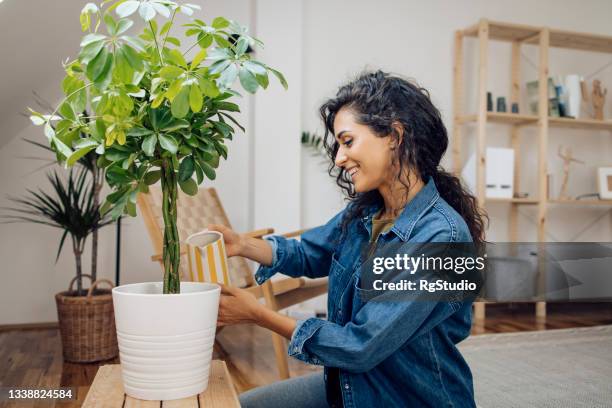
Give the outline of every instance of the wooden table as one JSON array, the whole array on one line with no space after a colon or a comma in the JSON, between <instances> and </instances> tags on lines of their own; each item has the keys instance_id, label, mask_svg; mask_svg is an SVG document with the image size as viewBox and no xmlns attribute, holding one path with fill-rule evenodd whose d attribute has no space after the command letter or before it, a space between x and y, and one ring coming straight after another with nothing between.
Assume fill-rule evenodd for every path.
<instances>
[{"instance_id":1,"label":"wooden table","mask_svg":"<svg viewBox=\"0 0 612 408\"><path fill-rule=\"evenodd\" d=\"M116 407L144 407L178 407L182 408L193 407L217 407L221 408L232 407L240 407L238 399L225 363L220 360L212 360L211 365L211 371L207 389L197 396L178 400L164 401L143 401L128 396L124 393L121 375L121 368L119 364L100 366L82 407L88 408L99 407L111 408Z\"/></svg>"}]
</instances>

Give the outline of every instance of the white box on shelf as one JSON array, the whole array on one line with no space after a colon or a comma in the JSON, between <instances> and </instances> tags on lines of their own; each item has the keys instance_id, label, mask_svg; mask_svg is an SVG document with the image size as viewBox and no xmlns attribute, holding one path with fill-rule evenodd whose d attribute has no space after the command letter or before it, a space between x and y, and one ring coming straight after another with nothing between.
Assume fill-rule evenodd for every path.
<instances>
[{"instance_id":1,"label":"white box on shelf","mask_svg":"<svg viewBox=\"0 0 612 408\"><path fill-rule=\"evenodd\" d=\"M513 198L514 154L514 150L509 148L500 148L486 147L486 153L485 170L486 198ZM470 157L462 171L462 177L468 188L474 193L476 192L476 156L474 152Z\"/></svg>"}]
</instances>

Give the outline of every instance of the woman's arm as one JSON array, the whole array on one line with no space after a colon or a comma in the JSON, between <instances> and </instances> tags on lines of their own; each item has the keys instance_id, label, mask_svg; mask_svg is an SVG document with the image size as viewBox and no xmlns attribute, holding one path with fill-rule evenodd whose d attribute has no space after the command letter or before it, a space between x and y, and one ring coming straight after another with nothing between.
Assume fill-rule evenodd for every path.
<instances>
[{"instance_id":1,"label":"woman's arm","mask_svg":"<svg viewBox=\"0 0 612 408\"><path fill-rule=\"evenodd\" d=\"M207 227L212 231L217 231L222 233L226 247L227 257L242 256L269 267L272 264L273 256L271 245L266 241L261 239L248 236L244 234L239 234L230 228L219 224L212 224Z\"/></svg>"},{"instance_id":2,"label":"woman's arm","mask_svg":"<svg viewBox=\"0 0 612 408\"><path fill-rule=\"evenodd\" d=\"M290 340L296 326L296 320L274 311L262 304L249 292L242 289L224 285L220 285L222 289L217 325L221 326L244 323L253 323L273 331Z\"/></svg>"}]
</instances>

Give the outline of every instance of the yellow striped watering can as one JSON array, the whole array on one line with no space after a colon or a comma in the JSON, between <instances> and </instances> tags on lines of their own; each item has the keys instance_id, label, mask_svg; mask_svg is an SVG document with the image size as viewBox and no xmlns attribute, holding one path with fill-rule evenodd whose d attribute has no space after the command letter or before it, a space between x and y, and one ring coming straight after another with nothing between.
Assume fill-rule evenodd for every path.
<instances>
[{"instance_id":1,"label":"yellow striped watering can","mask_svg":"<svg viewBox=\"0 0 612 408\"><path fill-rule=\"evenodd\" d=\"M220 232L205 230L189 236L185 242L187 245L187 257L189 273L192 282L202 282L221 283L226 285L230 285L228 262L223 236Z\"/></svg>"}]
</instances>

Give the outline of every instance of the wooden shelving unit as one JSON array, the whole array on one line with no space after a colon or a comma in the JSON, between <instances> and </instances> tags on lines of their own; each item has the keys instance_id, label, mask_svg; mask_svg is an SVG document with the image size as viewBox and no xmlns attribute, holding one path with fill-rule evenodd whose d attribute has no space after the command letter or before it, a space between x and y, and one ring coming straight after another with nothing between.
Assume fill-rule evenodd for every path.
<instances>
[{"instance_id":1,"label":"wooden shelving unit","mask_svg":"<svg viewBox=\"0 0 612 408\"><path fill-rule=\"evenodd\" d=\"M577 119L548 117L548 107L549 47L555 47L612 54L612 37L540 27L506 23L481 19L476 25L455 32L454 80L453 163L455 173L460 174L464 162L462 154L462 138L463 128L467 123L476 126L476 195L479 205L505 203L510 204L509 233L510 241L516 241L518 234L518 205L537 205L537 242L546 242L547 212L549 205L593 206L598 205L612 205L612 200L547 200L548 141L550 128L569 128L612 132L612 120ZM485 194L485 184L487 123L505 124L511 126L510 143L515 152L515 163L519 163L520 151L520 128L527 126L534 126L538 128L537 145L538 159L537 170L537 199L486 199ZM521 47L525 44L537 45L539 49L538 82L545 85L539 87L538 115L488 112L486 104L487 90L488 47L490 40L511 42L511 79L510 96L508 106L519 102L521 85L520 68ZM477 37L479 50L478 83L478 107L475 113L463 112L464 89L463 76L463 44L466 37ZM475 302L475 320L482 321L485 317L485 302ZM514 165L514 193L519 193L521 171L520 166ZM543 320L546 315L546 303L539 300L536 304L536 317Z\"/></svg>"}]
</instances>

